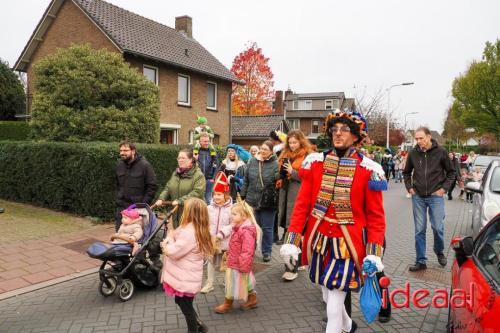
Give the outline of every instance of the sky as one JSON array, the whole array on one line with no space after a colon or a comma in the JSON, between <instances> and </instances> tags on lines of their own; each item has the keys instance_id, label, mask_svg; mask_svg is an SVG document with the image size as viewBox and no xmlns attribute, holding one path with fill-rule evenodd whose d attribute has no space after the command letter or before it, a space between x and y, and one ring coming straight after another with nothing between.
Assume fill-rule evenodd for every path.
<instances>
[{"instance_id":1,"label":"sky","mask_svg":"<svg viewBox=\"0 0 500 333\"><path fill-rule=\"evenodd\" d=\"M229 68L236 55L252 42L257 42L266 57L274 74L276 91L290 89L299 93L342 91L349 97L364 97L367 101L379 92L384 96L383 107L387 109L387 87L404 82L414 82L414 85L394 87L390 92L390 108L402 125L406 113L419 112L407 116L408 128L425 124L433 130L441 131L447 108L452 101L451 90L453 79L465 71L472 60L480 60L485 43L500 38L500 0L342 0L312 0L308 1L284 0L253 1L215 0L164 1L156 0L107 0L111 3L174 28L176 16L189 15L193 20L193 37ZM4 3L0 12L0 57L13 66L51 0L17 0Z\"/></svg>"}]
</instances>

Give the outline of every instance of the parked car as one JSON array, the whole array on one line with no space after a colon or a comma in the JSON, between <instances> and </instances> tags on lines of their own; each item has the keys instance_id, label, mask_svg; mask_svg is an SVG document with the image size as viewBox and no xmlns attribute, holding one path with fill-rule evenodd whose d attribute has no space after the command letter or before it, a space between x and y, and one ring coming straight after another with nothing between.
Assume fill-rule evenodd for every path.
<instances>
[{"instance_id":1,"label":"parked car","mask_svg":"<svg viewBox=\"0 0 500 333\"><path fill-rule=\"evenodd\" d=\"M471 333L493 333L500 332L500 215L497 215L484 227L475 239L471 237L454 237L451 244L457 255L453 263L451 272L452 276L452 284L451 284L447 332L452 333L464 332Z\"/></svg>"},{"instance_id":2,"label":"parked car","mask_svg":"<svg viewBox=\"0 0 500 333\"><path fill-rule=\"evenodd\" d=\"M472 168L474 171L477 165L479 167L481 172L484 173L490 163L495 160L500 161L500 156L488 155L478 155L475 159L472 166Z\"/></svg>"},{"instance_id":3,"label":"parked car","mask_svg":"<svg viewBox=\"0 0 500 333\"><path fill-rule=\"evenodd\" d=\"M493 160L486 169L481 182L469 182L466 186L467 190L476 193L473 197L472 222L471 226L472 228L472 235L476 236L484 225L500 212L500 160Z\"/></svg>"}]
</instances>

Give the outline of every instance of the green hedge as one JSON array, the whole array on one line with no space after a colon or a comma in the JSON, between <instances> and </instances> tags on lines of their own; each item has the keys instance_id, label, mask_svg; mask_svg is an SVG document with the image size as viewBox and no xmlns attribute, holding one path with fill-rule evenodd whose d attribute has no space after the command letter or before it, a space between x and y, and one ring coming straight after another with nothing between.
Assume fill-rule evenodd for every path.
<instances>
[{"instance_id":1,"label":"green hedge","mask_svg":"<svg viewBox=\"0 0 500 333\"><path fill-rule=\"evenodd\" d=\"M0 121L0 140L14 140L18 141L27 140L30 134L30 130L29 123L24 121Z\"/></svg>"},{"instance_id":2,"label":"green hedge","mask_svg":"<svg viewBox=\"0 0 500 333\"><path fill-rule=\"evenodd\" d=\"M41 143L22 141L0 141L0 198L43 206L52 209L107 219L112 219L114 215L115 195L115 167L119 157L117 143L61 143L49 142ZM181 146L152 144L139 144L137 149L153 166L157 176L160 192L177 164L176 159L177 153Z\"/></svg>"}]
</instances>

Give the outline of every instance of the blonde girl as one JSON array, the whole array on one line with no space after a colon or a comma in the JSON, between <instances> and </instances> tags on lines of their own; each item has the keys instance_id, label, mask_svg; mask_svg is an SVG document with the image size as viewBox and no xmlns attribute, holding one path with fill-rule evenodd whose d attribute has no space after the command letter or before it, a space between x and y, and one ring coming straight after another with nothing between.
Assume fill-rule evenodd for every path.
<instances>
[{"instance_id":1,"label":"blonde girl","mask_svg":"<svg viewBox=\"0 0 500 333\"><path fill-rule=\"evenodd\" d=\"M214 250L209 228L209 222L207 206L203 200L196 198L191 198L185 201L181 221L179 227L174 230L169 230L166 238L161 244L164 257L164 262L161 280L166 295L175 297L175 302L180 308L185 317L189 332L205 332L209 329L202 323L193 307L193 301L196 294L200 291L202 282L203 270L203 259L213 256Z\"/></svg>"},{"instance_id":2,"label":"blonde girl","mask_svg":"<svg viewBox=\"0 0 500 333\"><path fill-rule=\"evenodd\" d=\"M260 248L260 241L262 236L262 232L255 219L252 208L246 202L242 201L234 205L231 211L233 226L227 252L227 266L225 278L225 298L224 303L215 308L215 312L221 314L226 313L232 310L233 301L240 299L246 302L240 305L240 309L247 310L257 307L257 298L255 288L256 281L252 269L256 245Z\"/></svg>"}]
</instances>

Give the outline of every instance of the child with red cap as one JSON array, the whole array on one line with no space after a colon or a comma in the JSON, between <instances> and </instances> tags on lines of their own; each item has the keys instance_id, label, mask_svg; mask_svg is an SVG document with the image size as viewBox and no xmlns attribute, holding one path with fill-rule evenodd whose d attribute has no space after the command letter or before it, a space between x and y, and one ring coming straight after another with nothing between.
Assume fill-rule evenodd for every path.
<instances>
[{"instance_id":1,"label":"child with red cap","mask_svg":"<svg viewBox=\"0 0 500 333\"><path fill-rule=\"evenodd\" d=\"M230 193L229 181L225 173L221 171L215 177L213 194L212 195L212 201L208 207L210 227L210 233L216 244L216 253L213 258L213 260L208 262L207 267L207 280L205 285L200 292L204 293L208 293L214 290L214 282L216 266L219 266L222 260L222 255L227 249L230 234L232 229L231 218L231 213L232 199Z\"/></svg>"},{"instance_id":2,"label":"child with red cap","mask_svg":"<svg viewBox=\"0 0 500 333\"><path fill-rule=\"evenodd\" d=\"M117 233L113 234L111 237L112 242L115 244L122 244L133 243L134 249L134 254L137 250L137 242L143 235L143 231L141 223L142 219L139 213L133 208L129 207L121 212L122 216L122 223ZM128 242L124 239L127 239L131 242Z\"/></svg>"}]
</instances>

